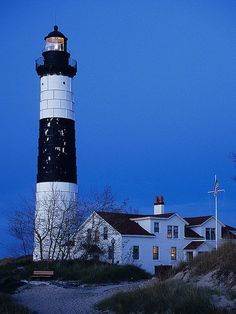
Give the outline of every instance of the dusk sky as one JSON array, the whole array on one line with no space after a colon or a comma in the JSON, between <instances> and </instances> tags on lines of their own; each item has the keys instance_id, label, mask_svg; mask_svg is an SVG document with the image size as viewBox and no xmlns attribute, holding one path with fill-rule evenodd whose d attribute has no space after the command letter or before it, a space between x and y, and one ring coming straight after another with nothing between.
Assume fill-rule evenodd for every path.
<instances>
[{"instance_id":1,"label":"dusk sky","mask_svg":"<svg viewBox=\"0 0 236 314\"><path fill-rule=\"evenodd\" d=\"M0 119L1 130L0 197L0 256L10 255L9 247L12 241L7 234L7 216L22 204L21 198L31 198L36 184L37 149L39 119L39 79L35 70L35 59L41 56L44 45L44 37L52 30L55 23L59 26L59 30L68 37L68 47L72 57L78 61L78 73L74 80L74 88L76 103L76 116L77 170L80 194L85 196L91 188L100 191L106 184L111 186L118 200L129 198L131 206L137 208L140 213L151 213L153 209L153 199L155 195L164 195L167 211L175 211L184 216L214 214L214 199L206 193L214 187L214 173L218 176L220 187L226 190L219 197L219 218L225 223L236 226L236 183L233 179L236 174L236 165L232 160L232 154L236 149L236 1L198 0L133 0L23 1L2 1L0 13L1 41L0 58L1 62L0 93L1 112Z\"/></svg>"}]
</instances>

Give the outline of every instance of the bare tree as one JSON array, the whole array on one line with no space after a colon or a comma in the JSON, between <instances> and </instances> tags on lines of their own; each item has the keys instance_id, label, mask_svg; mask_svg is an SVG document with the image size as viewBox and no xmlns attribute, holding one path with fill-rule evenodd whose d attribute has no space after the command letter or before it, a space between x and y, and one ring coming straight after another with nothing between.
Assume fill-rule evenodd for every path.
<instances>
[{"instance_id":1,"label":"bare tree","mask_svg":"<svg viewBox=\"0 0 236 314\"><path fill-rule=\"evenodd\" d=\"M128 206L127 200L120 203L117 202L110 186L106 186L101 193L95 192L90 192L89 196L83 199L68 199L63 192L59 191L53 185L51 191L46 194L42 197L38 197L35 201L24 202L24 206L20 209L16 210L9 219L9 230L11 235L17 239L24 255L32 254L34 246L34 260L61 260L73 258L80 248L75 246L75 242L80 243L83 247L84 253L83 258L88 258L90 252L97 247L99 236L99 227L103 224L101 220L93 220L91 226L91 230L83 234L78 234L79 227L92 212L97 211L125 212L134 210ZM81 241L74 241L80 237Z\"/></svg>"},{"instance_id":2,"label":"bare tree","mask_svg":"<svg viewBox=\"0 0 236 314\"><path fill-rule=\"evenodd\" d=\"M30 255L34 252L34 258L37 260L48 260L52 259L56 260L61 259L61 260L71 258L73 247L74 239L82 219L78 210L78 203L76 199L70 199L66 198L64 193L53 187L51 188L53 189L42 197L32 201L24 201L23 206L19 209L15 210L9 218L8 225L9 232L17 241L20 247L20 251L25 255Z\"/></svg>"},{"instance_id":3,"label":"bare tree","mask_svg":"<svg viewBox=\"0 0 236 314\"><path fill-rule=\"evenodd\" d=\"M15 249L21 255L31 255L33 251L33 246L35 223L34 215L35 207L35 202L31 200L24 200L22 205L20 209L16 209L9 217L8 224L8 228L10 235L16 239L18 244L18 249L15 245L14 251Z\"/></svg>"},{"instance_id":4,"label":"bare tree","mask_svg":"<svg viewBox=\"0 0 236 314\"><path fill-rule=\"evenodd\" d=\"M38 197L36 201L35 222L35 238L34 259L60 260L69 259L73 257L73 250L75 238L79 226L81 222L81 217L78 210L78 201L74 196L68 199L68 195L58 190L52 185L52 190L43 195L43 197Z\"/></svg>"},{"instance_id":5,"label":"bare tree","mask_svg":"<svg viewBox=\"0 0 236 314\"><path fill-rule=\"evenodd\" d=\"M80 210L83 214L84 218L88 217L91 213L95 211L99 212L99 211L128 213L135 212L136 212L136 209L132 208L129 204L128 199L123 200L122 202L118 202L115 195L114 194L110 185L106 185L103 190L102 192L92 191L90 191L89 195L85 198L79 200L79 206Z\"/></svg>"}]
</instances>

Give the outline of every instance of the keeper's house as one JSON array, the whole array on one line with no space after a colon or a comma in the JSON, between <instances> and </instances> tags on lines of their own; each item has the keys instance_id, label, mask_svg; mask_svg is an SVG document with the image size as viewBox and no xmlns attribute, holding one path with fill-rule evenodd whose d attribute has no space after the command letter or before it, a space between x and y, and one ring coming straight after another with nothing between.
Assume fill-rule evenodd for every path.
<instances>
[{"instance_id":1,"label":"keeper's house","mask_svg":"<svg viewBox=\"0 0 236 314\"><path fill-rule=\"evenodd\" d=\"M138 266L153 274L158 272L159 268L176 266L180 261L190 261L195 256L210 251L216 247L216 222L214 216L187 217L184 218L176 213L165 213L163 197L156 197L154 203L154 213L149 215L130 214L115 212L94 212L81 226L79 230L77 244L78 251L75 257L80 258L84 255L88 258L93 258L112 263L127 264L133 264ZM231 227L224 224L218 220L217 229L218 243L220 244L226 239L236 239L236 228Z\"/></svg>"}]
</instances>

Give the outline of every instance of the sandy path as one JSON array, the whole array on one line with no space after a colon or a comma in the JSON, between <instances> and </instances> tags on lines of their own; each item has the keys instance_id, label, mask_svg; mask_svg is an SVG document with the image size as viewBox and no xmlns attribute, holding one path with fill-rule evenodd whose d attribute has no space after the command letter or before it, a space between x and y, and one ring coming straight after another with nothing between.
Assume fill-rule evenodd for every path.
<instances>
[{"instance_id":1,"label":"sandy path","mask_svg":"<svg viewBox=\"0 0 236 314\"><path fill-rule=\"evenodd\" d=\"M91 314L99 313L93 309L93 305L105 298L106 298L119 291L125 291L142 286L148 283L148 281L142 282L109 285L91 286L71 288L72 287L64 287L57 284L40 282L41 283L34 282L34 284L25 286L17 293L14 296L16 300L39 314L85 314L83 313Z\"/></svg>"}]
</instances>

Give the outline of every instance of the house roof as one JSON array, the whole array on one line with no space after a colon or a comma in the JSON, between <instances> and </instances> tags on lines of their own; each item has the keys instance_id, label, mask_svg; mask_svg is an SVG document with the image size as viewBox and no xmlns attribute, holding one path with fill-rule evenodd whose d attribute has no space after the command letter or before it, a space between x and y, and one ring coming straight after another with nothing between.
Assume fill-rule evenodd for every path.
<instances>
[{"instance_id":1,"label":"house roof","mask_svg":"<svg viewBox=\"0 0 236 314\"><path fill-rule=\"evenodd\" d=\"M104 212L97 212L98 216L99 215L106 221L115 229L120 233L122 234L129 235L136 235L151 236L155 236L141 227L139 224L132 220L130 220L131 218L144 217L147 215L129 214L124 213Z\"/></svg>"},{"instance_id":2,"label":"house roof","mask_svg":"<svg viewBox=\"0 0 236 314\"><path fill-rule=\"evenodd\" d=\"M185 237L188 238L204 238L201 236L196 232L190 228L186 226L185 227Z\"/></svg>"},{"instance_id":3,"label":"house roof","mask_svg":"<svg viewBox=\"0 0 236 314\"><path fill-rule=\"evenodd\" d=\"M236 228L233 227L228 225L224 225L226 226L222 228L222 237L225 238L236 239L236 233L235 235L236 229Z\"/></svg>"},{"instance_id":4,"label":"house roof","mask_svg":"<svg viewBox=\"0 0 236 314\"><path fill-rule=\"evenodd\" d=\"M174 215L178 215L174 213L166 213L164 214L150 214L146 215L142 214L139 215L139 214L134 215L134 217L129 218L135 220L140 220L150 218L166 219L167 219L173 216Z\"/></svg>"},{"instance_id":5,"label":"house roof","mask_svg":"<svg viewBox=\"0 0 236 314\"><path fill-rule=\"evenodd\" d=\"M214 216L210 215L211 216L203 216L191 217L187 217L183 219L186 220L189 224L190 225L200 225L202 224L212 217Z\"/></svg>"},{"instance_id":6,"label":"house roof","mask_svg":"<svg viewBox=\"0 0 236 314\"><path fill-rule=\"evenodd\" d=\"M194 250L198 248L198 247L204 243L204 241L193 241L189 243L184 249L185 250Z\"/></svg>"},{"instance_id":7,"label":"house roof","mask_svg":"<svg viewBox=\"0 0 236 314\"><path fill-rule=\"evenodd\" d=\"M225 228L228 230L232 231L236 231L236 228L228 225L225 225Z\"/></svg>"}]
</instances>

